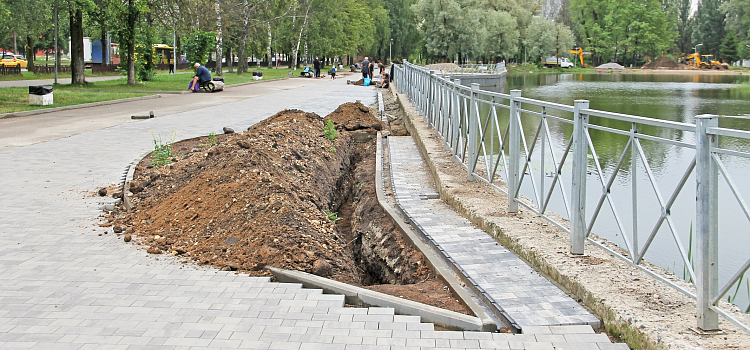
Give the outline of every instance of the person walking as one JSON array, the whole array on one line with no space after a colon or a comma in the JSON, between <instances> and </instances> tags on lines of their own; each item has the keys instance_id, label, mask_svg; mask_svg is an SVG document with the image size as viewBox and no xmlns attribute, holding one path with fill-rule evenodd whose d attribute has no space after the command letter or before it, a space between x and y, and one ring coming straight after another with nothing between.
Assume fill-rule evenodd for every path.
<instances>
[{"instance_id":1,"label":"person walking","mask_svg":"<svg viewBox=\"0 0 750 350\"><path fill-rule=\"evenodd\" d=\"M366 78L371 77L370 72L370 62L366 56L362 62L362 67L361 69L363 78Z\"/></svg>"},{"instance_id":2,"label":"person walking","mask_svg":"<svg viewBox=\"0 0 750 350\"><path fill-rule=\"evenodd\" d=\"M320 75L321 63L318 57L319 56L316 56L313 62L314 70L314 74L315 78L320 78Z\"/></svg>"}]
</instances>

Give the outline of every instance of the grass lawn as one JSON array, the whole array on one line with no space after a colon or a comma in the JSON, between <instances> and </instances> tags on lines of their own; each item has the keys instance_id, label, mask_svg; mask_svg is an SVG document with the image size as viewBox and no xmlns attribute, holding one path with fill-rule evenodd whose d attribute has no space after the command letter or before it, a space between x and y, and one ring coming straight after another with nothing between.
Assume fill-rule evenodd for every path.
<instances>
[{"instance_id":1,"label":"grass lawn","mask_svg":"<svg viewBox=\"0 0 750 350\"><path fill-rule=\"evenodd\" d=\"M192 69L182 74L167 74L163 71L158 71L153 81L140 82L133 86L126 85L126 78L89 83L83 86L74 86L67 84L59 84L54 86L54 106L28 106L28 87L0 88L0 113L6 113L95 102L127 98L148 95L147 93L138 93L138 91L181 91L186 90L192 76ZM251 73L240 75L225 72L224 77L227 85L249 82L253 81ZM263 80L288 77L289 69L260 69L263 73ZM47 79L46 75L39 75L35 79ZM26 72L21 73L33 77L36 75ZM293 73L293 77L299 74L298 70ZM5 77L0 75L0 80ZM87 77L92 76L87 73Z\"/></svg>"},{"instance_id":2,"label":"grass lawn","mask_svg":"<svg viewBox=\"0 0 750 350\"><path fill-rule=\"evenodd\" d=\"M0 113L6 113L56 107L111 100L135 97L149 95L141 93L119 92L78 91L57 87L54 90L54 104L51 106L29 106L28 87L12 87L10 88L4 88L0 89Z\"/></svg>"},{"instance_id":3,"label":"grass lawn","mask_svg":"<svg viewBox=\"0 0 750 350\"><path fill-rule=\"evenodd\" d=\"M45 73L36 74L26 71L22 71L20 76L18 75L0 75L0 81L30 80L54 79L54 73L44 74ZM108 72L93 74L90 69L85 69L85 77L91 77L110 76L121 75L120 73L114 72ZM70 78L71 73L67 72L65 73L58 73L58 79Z\"/></svg>"},{"instance_id":4,"label":"grass lawn","mask_svg":"<svg viewBox=\"0 0 750 350\"><path fill-rule=\"evenodd\" d=\"M120 92L133 91L186 91L192 76L192 70L184 74L166 74L160 70L152 81L142 82L137 82L134 86L126 85L126 78L88 83L84 86L69 86L64 88L79 91L89 91L93 90L104 91L116 91ZM248 73L241 75L225 72L223 76L227 85L249 82L253 82L252 74ZM289 69L260 69L263 73L263 80L275 79L289 76ZM293 76L299 73L294 71Z\"/></svg>"}]
</instances>

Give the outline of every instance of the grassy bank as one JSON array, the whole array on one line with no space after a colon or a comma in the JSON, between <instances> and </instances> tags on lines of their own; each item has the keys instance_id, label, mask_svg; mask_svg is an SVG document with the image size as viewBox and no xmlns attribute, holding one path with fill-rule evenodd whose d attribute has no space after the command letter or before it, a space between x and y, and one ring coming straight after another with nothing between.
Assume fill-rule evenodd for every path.
<instances>
[{"instance_id":1,"label":"grassy bank","mask_svg":"<svg viewBox=\"0 0 750 350\"><path fill-rule=\"evenodd\" d=\"M26 71L22 71L20 75L0 75L0 81L32 80L54 79L54 73L35 74L31 72ZM113 76L120 75L122 74L115 72L109 72L99 73L95 74L91 73L91 69L86 69L85 76L88 77ZM58 73L58 79L71 78L71 73L67 72L65 73Z\"/></svg>"},{"instance_id":2,"label":"grassy bank","mask_svg":"<svg viewBox=\"0 0 750 350\"><path fill-rule=\"evenodd\" d=\"M152 81L138 82L134 85L127 85L126 78L88 83L82 86L70 86L69 89L77 91L107 91L118 92L159 91L186 91L193 73L189 72L184 74L172 74L158 73ZM224 73L225 84L229 85L249 82L253 81L252 74L248 73L241 75L234 73ZM285 69L262 69L263 75L263 80L275 79L289 76L289 70ZM298 70L292 74L294 75L298 74Z\"/></svg>"},{"instance_id":3,"label":"grassy bank","mask_svg":"<svg viewBox=\"0 0 750 350\"><path fill-rule=\"evenodd\" d=\"M141 93L114 92L78 91L57 87L54 89L54 105L50 106L29 106L28 87L13 87L0 89L0 113L7 113L47 108L113 100L148 95Z\"/></svg>"},{"instance_id":4,"label":"grassy bank","mask_svg":"<svg viewBox=\"0 0 750 350\"><path fill-rule=\"evenodd\" d=\"M28 87L0 88L0 113L7 113L87 103L113 100L148 95L143 91L155 92L186 91L192 76L192 70L181 74L167 74L163 72L158 72L153 81L139 82L132 86L126 84L126 78L117 79L106 81L93 82L82 85L58 84L54 86L54 106L28 106ZM224 77L226 85L254 82L250 73L239 75L235 73L225 73ZM267 80L288 77L290 69L260 69L263 73L263 80ZM299 70L293 72L293 76L299 75ZM46 79L40 77L36 79Z\"/></svg>"}]
</instances>

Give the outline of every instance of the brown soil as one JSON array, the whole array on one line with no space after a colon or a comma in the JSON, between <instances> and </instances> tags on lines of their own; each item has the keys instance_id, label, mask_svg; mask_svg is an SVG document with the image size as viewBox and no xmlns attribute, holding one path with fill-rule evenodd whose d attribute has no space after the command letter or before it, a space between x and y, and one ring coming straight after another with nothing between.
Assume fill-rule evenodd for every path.
<instances>
[{"instance_id":1,"label":"brown soil","mask_svg":"<svg viewBox=\"0 0 750 350\"><path fill-rule=\"evenodd\" d=\"M679 69L680 65L675 61L670 58L666 57L660 57L644 65L641 69Z\"/></svg>"},{"instance_id":2,"label":"brown soil","mask_svg":"<svg viewBox=\"0 0 750 350\"><path fill-rule=\"evenodd\" d=\"M354 85L363 86L364 84L364 78L362 78L356 81L354 81L348 80L347 83L349 85Z\"/></svg>"},{"instance_id":3,"label":"brown soil","mask_svg":"<svg viewBox=\"0 0 750 350\"><path fill-rule=\"evenodd\" d=\"M471 313L432 272L421 253L405 242L397 228L377 202L375 191L375 142L357 143L353 133L381 130L383 124L361 103L349 103L341 106L327 117L335 123L338 136L330 141L324 134L324 119L315 114L296 110L284 110L241 133L217 135L214 144L206 137L179 142L173 145L173 164L151 167L153 160L149 155L139 163L130 186L134 208L129 212L115 209L106 225L121 227L133 243L141 245L151 254L170 254L181 260L228 270L242 271L251 275L269 275L262 268L267 265L306 272L467 314Z\"/></svg>"}]
</instances>

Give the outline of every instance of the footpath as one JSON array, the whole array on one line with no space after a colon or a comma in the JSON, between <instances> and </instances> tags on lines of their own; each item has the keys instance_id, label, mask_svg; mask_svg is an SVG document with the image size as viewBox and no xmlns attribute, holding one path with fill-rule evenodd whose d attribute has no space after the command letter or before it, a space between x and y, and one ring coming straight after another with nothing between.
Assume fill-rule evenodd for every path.
<instances>
[{"instance_id":1,"label":"footpath","mask_svg":"<svg viewBox=\"0 0 750 350\"><path fill-rule=\"evenodd\" d=\"M322 294L321 290L301 288L299 284L276 282L213 269L184 265L166 257L157 258L122 241L98 225L102 200L92 190L118 182L128 164L153 148L153 137L184 139L221 131L226 125L240 131L284 108L297 108L324 116L342 103L360 100L365 104L375 103L374 89L346 84L345 79L330 80L290 79L239 87L221 94L185 95L20 118L0 120L0 131L10 127L13 131L0 133L0 270L0 348L5 349L426 349L438 348L465 349L627 349L623 344L611 344L587 326L560 327L556 326L529 327L525 334L449 331L435 331L431 323L421 323L418 316L396 315L391 308L347 308L341 295ZM129 116L154 107L156 118L131 122Z\"/></svg>"}]
</instances>

